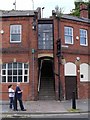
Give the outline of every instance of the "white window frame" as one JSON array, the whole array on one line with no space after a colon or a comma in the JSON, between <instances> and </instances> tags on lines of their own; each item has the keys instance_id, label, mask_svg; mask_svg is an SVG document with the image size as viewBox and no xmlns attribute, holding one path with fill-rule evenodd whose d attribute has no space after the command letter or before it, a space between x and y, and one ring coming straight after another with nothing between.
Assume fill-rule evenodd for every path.
<instances>
[{"instance_id":1,"label":"white window frame","mask_svg":"<svg viewBox=\"0 0 90 120\"><path fill-rule=\"evenodd\" d=\"M22 30L22 25L10 25L10 43L20 43L21 42ZM14 34L19 35L20 35L20 40L19 41L13 40L12 42L11 38L12 34L16 35Z\"/></svg>"},{"instance_id":2,"label":"white window frame","mask_svg":"<svg viewBox=\"0 0 90 120\"><path fill-rule=\"evenodd\" d=\"M81 32L81 30L85 32L86 34L83 36L80 35L80 39L82 38L82 37L86 40L86 44L83 44L82 45L81 40L80 41L80 45L83 46L88 46L87 34L87 30L83 29L80 29Z\"/></svg>"},{"instance_id":3,"label":"white window frame","mask_svg":"<svg viewBox=\"0 0 90 120\"><path fill-rule=\"evenodd\" d=\"M29 81L29 64L27 64L28 66L28 68L26 68L23 66L27 63L22 63L22 68L18 68L17 66L17 68L13 68L13 63L11 63L12 65L12 70L11 68L12 73L14 69L15 70L17 71L17 75L12 74L11 77L12 77L12 81L10 82L8 82L8 76L11 76L9 75L8 74L8 70L11 70L9 69L8 69L8 65L9 63L4 64L6 65L6 68L4 69L2 67L1 72L1 78L4 76L6 77L6 81L4 82L0 81L3 83L16 83L14 82L13 81L13 76L16 76L17 78L17 82L19 82L18 79L19 76L22 76L22 80L21 83L28 83ZM19 75L18 72L19 69L22 70L22 75ZM3 75L2 71L5 70L7 72L5 73L7 74ZM27 82L24 81L24 77L26 76L27 78ZM27 70L27 74L25 74L25 70ZM17 64L18 66L18 63Z\"/></svg>"},{"instance_id":4,"label":"white window frame","mask_svg":"<svg viewBox=\"0 0 90 120\"><path fill-rule=\"evenodd\" d=\"M70 42L67 42L65 39L65 44L73 44L74 43L73 36L73 27L65 26L64 29L64 39L66 35L67 36L70 36L72 38ZM66 34L65 31L67 29L72 31L72 34ZM68 33L70 33L69 31Z\"/></svg>"}]
</instances>

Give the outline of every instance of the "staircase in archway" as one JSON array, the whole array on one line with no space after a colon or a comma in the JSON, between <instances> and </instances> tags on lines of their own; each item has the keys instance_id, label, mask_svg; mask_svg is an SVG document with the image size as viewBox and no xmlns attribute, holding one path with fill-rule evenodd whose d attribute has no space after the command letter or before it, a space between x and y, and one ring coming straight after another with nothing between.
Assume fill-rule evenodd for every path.
<instances>
[{"instance_id":1,"label":"staircase in archway","mask_svg":"<svg viewBox=\"0 0 90 120\"><path fill-rule=\"evenodd\" d=\"M54 84L54 79L50 77L42 77L41 80L39 94L39 100L54 100L55 98Z\"/></svg>"}]
</instances>

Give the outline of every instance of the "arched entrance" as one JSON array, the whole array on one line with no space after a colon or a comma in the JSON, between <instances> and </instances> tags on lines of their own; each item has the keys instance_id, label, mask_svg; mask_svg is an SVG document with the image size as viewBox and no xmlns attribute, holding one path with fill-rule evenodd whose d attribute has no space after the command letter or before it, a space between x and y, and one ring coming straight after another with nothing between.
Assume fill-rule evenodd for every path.
<instances>
[{"instance_id":1,"label":"arched entrance","mask_svg":"<svg viewBox=\"0 0 90 120\"><path fill-rule=\"evenodd\" d=\"M39 82L38 80L39 84L38 89L39 96L39 100L48 100L55 99L55 95L54 90L55 92L54 87L54 72L53 63L53 59L49 58L40 58L39 61Z\"/></svg>"}]
</instances>

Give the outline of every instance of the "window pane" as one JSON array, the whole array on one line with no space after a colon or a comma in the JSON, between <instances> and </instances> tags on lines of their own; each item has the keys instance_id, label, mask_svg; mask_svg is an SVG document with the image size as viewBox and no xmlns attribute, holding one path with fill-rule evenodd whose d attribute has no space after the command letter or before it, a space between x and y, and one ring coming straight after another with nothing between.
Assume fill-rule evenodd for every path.
<instances>
[{"instance_id":1,"label":"window pane","mask_svg":"<svg viewBox=\"0 0 90 120\"><path fill-rule=\"evenodd\" d=\"M6 82L6 76L2 76L2 82Z\"/></svg>"},{"instance_id":2,"label":"window pane","mask_svg":"<svg viewBox=\"0 0 90 120\"><path fill-rule=\"evenodd\" d=\"M13 63L13 68L17 68L17 63Z\"/></svg>"},{"instance_id":3,"label":"window pane","mask_svg":"<svg viewBox=\"0 0 90 120\"><path fill-rule=\"evenodd\" d=\"M24 68L28 68L28 64L24 64Z\"/></svg>"},{"instance_id":4,"label":"window pane","mask_svg":"<svg viewBox=\"0 0 90 120\"><path fill-rule=\"evenodd\" d=\"M18 82L22 82L22 76L18 76Z\"/></svg>"},{"instance_id":5,"label":"window pane","mask_svg":"<svg viewBox=\"0 0 90 120\"><path fill-rule=\"evenodd\" d=\"M17 76L13 76L13 82L17 82Z\"/></svg>"},{"instance_id":6,"label":"window pane","mask_svg":"<svg viewBox=\"0 0 90 120\"><path fill-rule=\"evenodd\" d=\"M12 67L12 63L9 63L8 66L9 69L13 68Z\"/></svg>"},{"instance_id":7,"label":"window pane","mask_svg":"<svg viewBox=\"0 0 90 120\"><path fill-rule=\"evenodd\" d=\"M12 82L12 76L8 76L8 82Z\"/></svg>"},{"instance_id":8,"label":"window pane","mask_svg":"<svg viewBox=\"0 0 90 120\"><path fill-rule=\"evenodd\" d=\"M11 41L20 41L20 35L18 33L17 35L13 34L11 36Z\"/></svg>"},{"instance_id":9,"label":"window pane","mask_svg":"<svg viewBox=\"0 0 90 120\"><path fill-rule=\"evenodd\" d=\"M18 75L22 75L22 70L18 70Z\"/></svg>"},{"instance_id":10,"label":"window pane","mask_svg":"<svg viewBox=\"0 0 90 120\"><path fill-rule=\"evenodd\" d=\"M52 24L39 24L38 27L38 48L41 49L48 49L46 50L51 49L53 49L53 45L51 46L52 45L48 43L53 43L53 34L52 33L53 29ZM49 44L48 46L46 45Z\"/></svg>"},{"instance_id":11,"label":"window pane","mask_svg":"<svg viewBox=\"0 0 90 120\"><path fill-rule=\"evenodd\" d=\"M18 63L18 68L22 68L22 63Z\"/></svg>"},{"instance_id":12,"label":"window pane","mask_svg":"<svg viewBox=\"0 0 90 120\"><path fill-rule=\"evenodd\" d=\"M6 69L6 64L3 64L2 67L2 69Z\"/></svg>"},{"instance_id":13,"label":"window pane","mask_svg":"<svg viewBox=\"0 0 90 120\"><path fill-rule=\"evenodd\" d=\"M25 70L25 73L23 74L27 75L28 74L28 70Z\"/></svg>"},{"instance_id":14,"label":"window pane","mask_svg":"<svg viewBox=\"0 0 90 120\"><path fill-rule=\"evenodd\" d=\"M8 70L8 75L12 75L12 70Z\"/></svg>"},{"instance_id":15,"label":"window pane","mask_svg":"<svg viewBox=\"0 0 90 120\"><path fill-rule=\"evenodd\" d=\"M21 25L11 25L10 28L10 33L13 34L20 34L21 32Z\"/></svg>"},{"instance_id":16,"label":"window pane","mask_svg":"<svg viewBox=\"0 0 90 120\"><path fill-rule=\"evenodd\" d=\"M17 70L13 70L13 75L17 75Z\"/></svg>"},{"instance_id":17,"label":"window pane","mask_svg":"<svg viewBox=\"0 0 90 120\"><path fill-rule=\"evenodd\" d=\"M86 44L86 39L84 38L80 38L80 43L84 45Z\"/></svg>"},{"instance_id":18,"label":"window pane","mask_svg":"<svg viewBox=\"0 0 90 120\"><path fill-rule=\"evenodd\" d=\"M6 75L6 70L2 70L2 75Z\"/></svg>"},{"instance_id":19,"label":"window pane","mask_svg":"<svg viewBox=\"0 0 90 120\"><path fill-rule=\"evenodd\" d=\"M24 77L24 82L27 82L27 78L29 77L25 76Z\"/></svg>"},{"instance_id":20,"label":"window pane","mask_svg":"<svg viewBox=\"0 0 90 120\"><path fill-rule=\"evenodd\" d=\"M64 27L64 33L65 39L65 43L72 44L73 42L73 28L69 27Z\"/></svg>"},{"instance_id":21,"label":"window pane","mask_svg":"<svg viewBox=\"0 0 90 120\"><path fill-rule=\"evenodd\" d=\"M72 37L70 36L65 36L65 42L68 43L72 43Z\"/></svg>"},{"instance_id":22,"label":"window pane","mask_svg":"<svg viewBox=\"0 0 90 120\"><path fill-rule=\"evenodd\" d=\"M80 29L80 44L82 45L86 45L87 43L87 31L83 29Z\"/></svg>"}]
</instances>

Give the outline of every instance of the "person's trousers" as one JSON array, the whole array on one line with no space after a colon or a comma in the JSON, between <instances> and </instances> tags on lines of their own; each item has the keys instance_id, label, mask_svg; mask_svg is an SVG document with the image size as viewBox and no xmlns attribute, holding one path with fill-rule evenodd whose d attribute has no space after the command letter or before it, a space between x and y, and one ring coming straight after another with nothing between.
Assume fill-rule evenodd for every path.
<instances>
[{"instance_id":1,"label":"person's trousers","mask_svg":"<svg viewBox=\"0 0 90 120\"><path fill-rule=\"evenodd\" d=\"M14 106L14 98L13 97L9 97L10 101L10 106L9 106L11 110Z\"/></svg>"},{"instance_id":2,"label":"person's trousers","mask_svg":"<svg viewBox=\"0 0 90 120\"><path fill-rule=\"evenodd\" d=\"M17 110L17 99L15 95L14 100L14 110Z\"/></svg>"},{"instance_id":3,"label":"person's trousers","mask_svg":"<svg viewBox=\"0 0 90 120\"><path fill-rule=\"evenodd\" d=\"M21 110L25 109L24 108L23 103L21 98L18 99L20 106Z\"/></svg>"}]
</instances>

